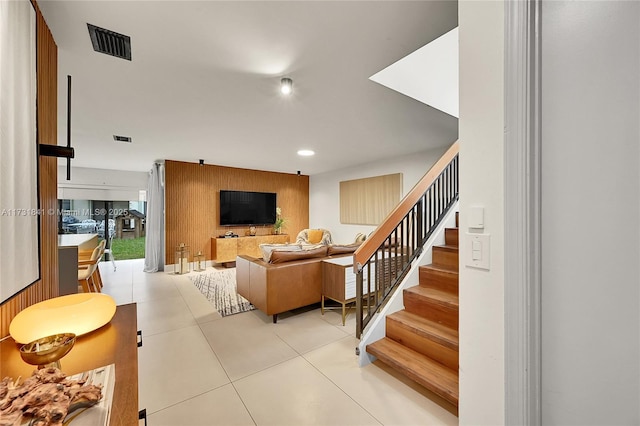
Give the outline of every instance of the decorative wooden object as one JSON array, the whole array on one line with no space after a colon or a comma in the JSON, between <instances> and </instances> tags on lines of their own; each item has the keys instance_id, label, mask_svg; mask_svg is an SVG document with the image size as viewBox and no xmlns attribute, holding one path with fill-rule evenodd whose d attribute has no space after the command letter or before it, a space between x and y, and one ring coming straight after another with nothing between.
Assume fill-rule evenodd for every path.
<instances>
[{"instance_id":1,"label":"decorative wooden object","mask_svg":"<svg viewBox=\"0 0 640 426\"><path fill-rule=\"evenodd\" d=\"M212 262L216 263L225 264L235 262L237 255L247 255L256 258L262 258L262 253L259 246L261 244L284 244L289 242L289 235L283 234L279 235L267 235L248 237L222 238L211 238L211 244Z\"/></svg>"},{"instance_id":2,"label":"decorative wooden object","mask_svg":"<svg viewBox=\"0 0 640 426\"><path fill-rule=\"evenodd\" d=\"M115 364L115 371L116 377L113 398L110 425L126 426L138 424L138 373L137 316L135 304L119 305L115 315L109 324L87 335L77 338L73 348L61 361L62 371L68 375L72 375L110 364ZM17 378L18 376L29 377L35 367L22 361L19 351L19 346L9 337L0 344L0 376Z\"/></svg>"}]
</instances>

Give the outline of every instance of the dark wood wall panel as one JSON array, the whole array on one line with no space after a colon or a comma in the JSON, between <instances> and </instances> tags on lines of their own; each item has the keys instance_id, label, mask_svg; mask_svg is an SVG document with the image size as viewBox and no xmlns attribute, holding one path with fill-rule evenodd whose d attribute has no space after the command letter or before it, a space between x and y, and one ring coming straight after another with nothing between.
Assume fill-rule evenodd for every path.
<instances>
[{"instance_id":1,"label":"dark wood wall panel","mask_svg":"<svg viewBox=\"0 0 640 426\"><path fill-rule=\"evenodd\" d=\"M41 217L41 279L0 306L0 338L9 335L9 325L14 316L23 309L35 303L58 296L58 262L57 239L57 219L55 214L48 214L51 208L55 213L57 206L57 159L41 157L39 161L40 206L44 213ZM38 129L39 143L46 144L57 144L57 47L50 31L36 3L32 1L36 9L37 21L37 36L38 114Z\"/></svg>"},{"instance_id":2,"label":"dark wood wall panel","mask_svg":"<svg viewBox=\"0 0 640 426\"><path fill-rule=\"evenodd\" d=\"M165 165L165 190L166 264L173 264L176 245L183 243L190 246L191 254L201 251L205 254L207 259L211 259L210 239L231 230L242 237L249 227L220 227L219 222L219 190L238 190L277 193L277 204L282 210L282 215L287 221L283 232L290 234L290 241L294 240L299 231L309 227L309 180L308 176L209 165L172 161L166 160ZM272 234L272 226L257 227L257 235Z\"/></svg>"}]
</instances>

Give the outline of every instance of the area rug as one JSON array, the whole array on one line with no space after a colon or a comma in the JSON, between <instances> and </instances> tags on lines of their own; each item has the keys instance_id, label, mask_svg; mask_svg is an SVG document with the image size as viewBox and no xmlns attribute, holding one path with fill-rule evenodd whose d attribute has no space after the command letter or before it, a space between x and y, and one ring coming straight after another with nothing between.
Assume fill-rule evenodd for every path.
<instances>
[{"instance_id":1,"label":"area rug","mask_svg":"<svg viewBox=\"0 0 640 426\"><path fill-rule=\"evenodd\" d=\"M189 276L191 281L223 317L230 315L248 311L255 309L253 305L243 297L237 293L235 268L221 270Z\"/></svg>"}]
</instances>

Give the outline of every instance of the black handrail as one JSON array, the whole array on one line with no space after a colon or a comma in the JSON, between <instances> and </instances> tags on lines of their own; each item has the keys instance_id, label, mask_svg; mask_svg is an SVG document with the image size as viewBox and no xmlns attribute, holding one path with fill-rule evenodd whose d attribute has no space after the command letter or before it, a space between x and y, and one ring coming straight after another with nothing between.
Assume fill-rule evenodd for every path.
<instances>
[{"instance_id":1,"label":"black handrail","mask_svg":"<svg viewBox=\"0 0 640 426\"><path fill-rule=\"evenodd\" d=\"M389 233L367 261L357 266L356 277L356 337L360 338L363 331L375 314L390 298L410 270L412 262L421 254L424 245L458 199L459 183L458 179L459 163L457 152L452 159L444 168L394 228ZM385 227L383 222L377 230Z\"/></svg>"}]
</instances>

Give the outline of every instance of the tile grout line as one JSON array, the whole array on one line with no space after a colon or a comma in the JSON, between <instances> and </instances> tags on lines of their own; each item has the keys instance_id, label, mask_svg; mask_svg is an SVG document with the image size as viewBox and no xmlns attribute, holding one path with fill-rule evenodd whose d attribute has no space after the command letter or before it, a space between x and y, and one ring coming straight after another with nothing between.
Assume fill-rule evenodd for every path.
<instances>
[{"instance_id":1,"label":"tile grout line","mask_svg":"<svg viewBox=\"0 0 640 426\"><path fill-rule=\"evenodd\" d=\"M163 271L171 280L171 283L179 295L179 296L185 304L200 333L227 377L228 382L219 386L213 387L207 390L180 401L175 402L150 413L149 414L150 416L161 412L175 406L208 393L232 383L227 372L224 368L217 355L211 346L203 331L196 319L192 309L185 297L178 287L178 285L175 281L175 277L169 272ZM177 331L192 327L194 325L187 325L189 326L180 327L173 329L161 331L147 336L159 336L159 335ZM133 290L133 270L132 272L132 292ZM132 301L133 299L133 293L132 295ZM137 301L133 303L138 303Z\"/></svg>"},{"instance_id":2,"label":"tile grout line","mask_svg":"<svg viewBox=\"0 0 640 426\"><path fill-rule=\"evenodd\" d=\"M384 423L380 421L377 417L363 406L351 396L348 392L343 389L329 377L325 374L315 365L308 359L302 355L303 360L311 366L315 370L324 377L338 389L358 406L373 418L377 422L381 425L384 425ZM352 338L352 336L346 336L335 342L338 342L348 338Z\"/></svg>"},{"instance_id":3,"label":"tile grout line","mask_svg":"<svg viewBox=\"0 0 640 426\"><path fill-rule=\"evenodd\" d=\"M247 406L244 399L242 397L238 391L234 382L230 383L236 393L236 394L250 417L255 426L257 423L251 412Z\"/></svg>"},{"instance_id":4,"label":"tile grout line","mask_svg":"<svg viewBox=\"0 0 640 426\"><path fill-rule=\"evenodd\" d=\"M235 393L242 404L254 425L257 425L256 421L251 412L247 406L245 401L242 397L238 391L234 382L230 377L228 372L218 355L207 338L202 327L202 325L218 320L214 319L202 323L198 322L194 315L190 305L187 302L182 293L178 290L181 296L187 305L189 311L193 317L203 338L204 338L214 357L215 357L227 378ZM224 385L214 389L218 389L226 385L225 385ZM205 296L201 294L203 298ZM249 377L249 375L244 377ZM195 396L191 398L190 399L194 398ZM239 380L243 378L237 379Z\"/></svg>"},{"instance_id":5,"label":"tile grout line","mask_svg":"<svg viewBox=\"0 0 640 426\"><path fill-rule=\"evenodd\" d=\"M251 412L247 406L245 401L240 394L237 389L234 382L230 377L228 372L215 350L212 346L211 343L205 334L200 323L197 323L198 329L199 329L209 348L227 377L229 384L233 387L234 391L251 419L254 425L257 425L256 421ZM202 324L206 324L214 320L208 321Z\"/></svg>"},{"instance_id":6,"label":"tile grout line","mask_svg":"<svg viewBox=\"0 0 640 426\"><path fill-rule=\"evenodd\" d=\"M322 348L327 346L327 345L335 343L348 338L352 338L352 336L346 335L335 341L327 343L304 353L299 352L285 341L281 336L274 332L275 335L295 352L299 355L289 360L283 361L271 367L266 368L260 371L264 371L268 369L284 363L290 361L299 357L303 360L315 370L324 377L333 385L357 405L361 408L381 425L384 425L381 421L358 402L348 393L321 371L304 356L305 354ZM250 375L245 377L252 376Z\"/></svg>"}]
</instances>

